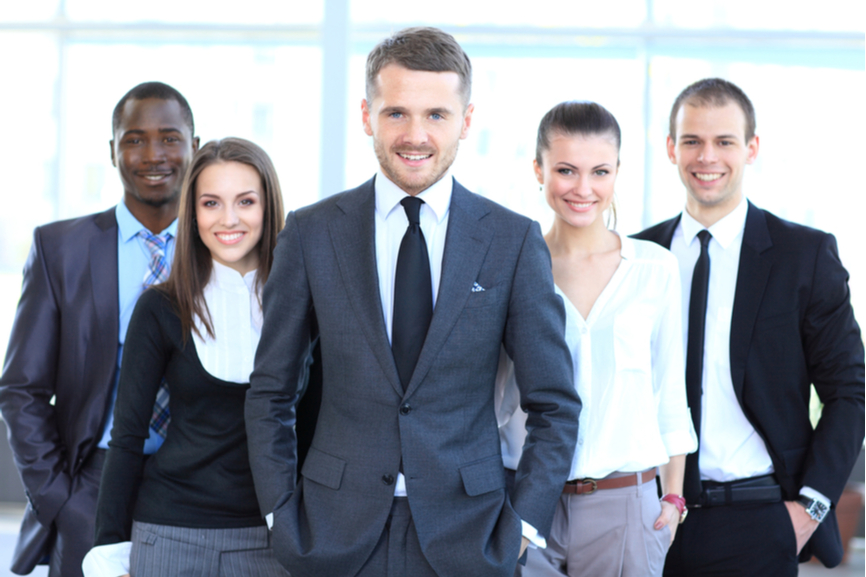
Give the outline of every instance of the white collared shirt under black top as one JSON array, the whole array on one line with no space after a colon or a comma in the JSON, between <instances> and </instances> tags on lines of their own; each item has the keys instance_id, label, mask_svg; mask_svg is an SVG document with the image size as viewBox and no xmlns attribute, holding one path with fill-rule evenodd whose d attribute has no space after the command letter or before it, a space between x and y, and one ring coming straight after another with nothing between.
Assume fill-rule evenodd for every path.
<instances>
[{"instance_id":1,"label":"white collared shirt under black top","mask_svg":"<svg viewBox=\"0 0 866 577\"><path fill-rule=\"evenodd\" d=\"M149 343L170 355L185 359L189 378L185 386L212 387L213 394L203 396L218 403L223 396L238 410L233 423L224 423L224 441L232 445L214 449L220 453L212 464L218 471L234 469L238 457L247 460L245 436L243 429L243 401L253 367L255 352L260 339L262 322L260 298L255 289L256 272L252 271L243 276L235 270L214 261L211 279L202 292L210 315L215 338L208 337L200 318L193 319L202 336L193 333L191 341L195 344L190 356L189 346L179 350L180 334L172 334L172 328L180 325L166 298L150 291L141 299L152 318L169 320L161 323L159 329L146 332L165 335L163 339L148 339ZM124 541L94 547L87 555L83 564L86 577L113 577L128 573L131 542ZM210 508L213 512L210 519L201 517L188 521L190 526L245 526L260 525L261 521L254 493L250 493L246 503L239 501L239 487L219 498L231 505L235 507L225 520L219 520L220 512L226 511L227 505ZM122 486L138 482L163 483L161 475L148 475L148 468L142 477L114 479ZM155 519L140 519L157 523L183 525L184 519ZM213 436L197 438L203 448L212 449ZM123 374L128 378L121 377L121 386L134 385L134 374ZM160 503L152 503L147 514L160 515ZM129 357L130 351L125 354L128 372L135 367L135 359ZM190 502L204 492L192 486L185 489L192 492ZM160 464L170 475L173 463ZM171 436L173 421L166 440L167 446L172 445ZM200 421L195 411L181 411ZM247 467L249 486L243 488L252 490L252 479ZM127 460L136 456L127 450L114 448L130 455ZM229 480L245 477L230 473ZM112 485L103 479L102 490ZM184 512L175 506L176 514L183 517ZM234 446L234 438L244 440L241 444ZM189 449L197 451L192 439ZM138 325L137 330L141 333L146 328ZM143 312L137 308L136 313L140 318ZM200 429L194 427L190 430L193 434ZM220 480L220 474L209 477ZM183 397L178 390L177 399Z\"/></svg>"},{"instance_id":2,"label":"white collared shirt under black top","mask_svg":"<svg viewBox=\"0 0 866 577\"><path fill-rule=\"evenodd\" d=\"M678 258L683 291L683 340L687 347L688 335L688 316L693 269L700 254L700 241L695 238L701 230L707 229L713 235L708 246L710 262L710 272L707 305L702 383L703 388L699 456L701 479L719 482L726 482L774 473L773 465L765 443L746 417L735 394L731 375L730 356L731 325L741 249L748 209L748 200L744 197L734 210L708 228L703 226L684 210L671 242L671 252ZM813 489L803 486L801 494L822 500L829 506L829 500Z\"/></svg>"}]
</instances>

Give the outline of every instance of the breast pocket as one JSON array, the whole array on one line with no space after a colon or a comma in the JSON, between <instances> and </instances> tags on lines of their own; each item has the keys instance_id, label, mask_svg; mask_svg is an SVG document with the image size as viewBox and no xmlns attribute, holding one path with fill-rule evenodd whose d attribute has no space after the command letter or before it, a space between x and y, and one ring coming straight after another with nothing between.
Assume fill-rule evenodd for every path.
<instances>
[{"instance_id":1,"label":"breast pocket","mask_svg":"<svg viewBox=\"0 0 866 577\"><path fill-rule=\"evenodd\" d=\"M617 371L636 371L649 372L651 368L651 354L652 332L655 321L650 309L645 307L630 307L625 311L616 317L613 324L613 345Z\"/></svg>"}]
</instances>

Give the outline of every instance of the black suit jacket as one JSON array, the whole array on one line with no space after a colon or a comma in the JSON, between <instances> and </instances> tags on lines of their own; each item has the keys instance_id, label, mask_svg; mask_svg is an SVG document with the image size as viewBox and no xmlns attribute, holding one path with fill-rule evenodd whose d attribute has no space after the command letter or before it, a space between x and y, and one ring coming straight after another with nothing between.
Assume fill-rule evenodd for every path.
<instances>
[{"instance_id":1,"label":"black suit jacket","mask_svg":"<svg viewBox=\"0 0 866 577\"><path fill-rule=\"evenodd\" d=\"M730 364L734 390L747 418L766 443L785 500L795 499L803 485L810 486L837 503L861 448L864 436L864 350L859 327L850 304L847 273L840 261L834 236L789 222L749 204L739 264L730 336ZM830 513L801 552L801 561L814 555L829 567L841 562L842 548L835 513ZM680 217L677 217L634 235L669 248ZM818 427L813 431L809 418L810 383L814 386L824 406Z\"/></svg>"},{"instance_id":2,"label":"black suit jacket","mask_svg":"<svg viewBox=\"0 0 866 577\"><path fill-rule=\"evenodd\" d=\"M38 227L24 271L22 292L9 342L3 374L0 378L0 409L9 429L9 440L29 501L12 564L13 571L27 573L48 553L53 521L72 492L72 481L96 447L103 430L117 363L118 341L117 224L113 207L105 212Z\"/></svg>"}]
</instances>

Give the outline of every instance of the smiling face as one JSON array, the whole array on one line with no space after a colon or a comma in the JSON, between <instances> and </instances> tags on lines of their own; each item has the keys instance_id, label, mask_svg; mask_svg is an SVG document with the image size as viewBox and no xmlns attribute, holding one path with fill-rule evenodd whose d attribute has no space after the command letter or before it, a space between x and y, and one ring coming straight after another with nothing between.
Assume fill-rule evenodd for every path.
<instances>
[{"instance_id":1,"label":"smiling face","mask_svg":"<svg viewBox=\"0 0 866 577\"><path fill-rule=\"evenodd\" d=\"M264 212L263 207L263 187L260 175L252 166L237 162L219 162L208 166L201 171L196 182L196 217L198 233L214 260L243 274L257 269L259 261L258 246L262 236Z\"/></svg>"},{"instance_id":2,"label":"smiling face","mask_svg":"<svg viewBox=\"0 0 866 577\"><path fill-rule=\"evenodd\" d=\"M729 102L723 106L698 106L686 101L677 112L675 140L670 135L667 140L667 151L671 162L677 165L681 179L687 190L687 211L704 225L709 226L736 208L742 198L742 183L745 165L753 163L757 156L760 141L756 135L747 142L745 136L746 118L740 107L735 102Z\"/></svg>"},{"instance_id":3,"label":"smiling face","mask_svg":"<svg viewBox=\"0 0 866 577\"><path fill-rule=\"evenodd\" d=\"M112 164L117 168L124 190L124 199L127 206L134 214L142 207L160 207L177 202L185 173L198 144L190 132L188 121L184 117L180 104L175 100L165 100L157 98L130 99L125 103L117 130L111 143Z\"/></svg>"},{"instance_id":4,"label":"smiling face","mask_svg":"<svg viewBox=\"0 0 866 577\"><path fill-rule=\"evenodd\" d=\"M537 180L543 187L547 202L557 215L557 220L574 227L605 226L602 214L612 203L618 164L618 149L612 136L604 134L581 135L554 133L549 140L549 147L542 151L542 166L533 160Z\"/></svg>"},{"instance_id":5,"label":"smiling face","mask_svg":"<svg viewBox=\"0 0 866 577\"><path fill-rule=\"evenodd\" d=\"M389 64L379 72L377 90L372 102L362 101L362 113L365 132L373 138L376 155L383 173L403 190L412 195L420 193L442 178L455 159L459 141L467 136L473 109L471 104L463 108L459 75L454 72L433 72L409 70L396 64Z\"/></svg>"}]
</instances>

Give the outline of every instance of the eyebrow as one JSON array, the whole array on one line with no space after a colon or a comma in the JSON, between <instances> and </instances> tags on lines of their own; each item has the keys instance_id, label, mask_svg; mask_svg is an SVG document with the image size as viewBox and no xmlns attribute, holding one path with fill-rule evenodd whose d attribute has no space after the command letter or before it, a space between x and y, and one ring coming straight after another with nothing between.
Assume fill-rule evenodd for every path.
<instances>
[{"instance_id":1,"label":"eyebrow","mask_svg":"<svg viewBox=\"0 0 866 577\"><path fill-rule=\"evenodd\" d=\"M561 161L556 163L555 167L563 167L577 170L579 168L565 161ZM613 165L609 163L603 163L592 167L591 170L594 170L605 167L612 167Z\"/></svg>"},{"instance_id":2,"label":"eyebrow","mask_svg":"<svg viewBox=\"0 0 866 577\"><path fill-rule=\"evenodd\" d=\"M260 196L259 191L252 190L248 190L235 194L235 198L237 198L251 194L255 194L256 196ZM215 193L202 192L199 198L207 197L218 198L222 198Z\"/></svg>"},{"instance_id":3,"label":"eyebrow","mask_svg":"<svg viewBox=\"0 0 866 577\"><path fill-rule=\"evenodd\" d=\"M167 133L175 133L182 134L182 131L180 129L171 127L158 128L158 133L162 134ZM145 134L145 131L141 129L129 129L123 133L121 138L124 138L129 135L140 135Z\"/></svg>"},{"instance_id":4,"label":"eyebrow","mask_svg":"<svg viewBox=\"0 0 866 577\"><path fill-rule=\"evenodd\" d=\"M720 135L716 135L711 138L715 139L720 139L739 140L738 136L733 134L724 134ZM679 137L679 140L694 139L701 139L701 137L697 135L691 134L684 134Z\"/></svg>"}]
</instances>

